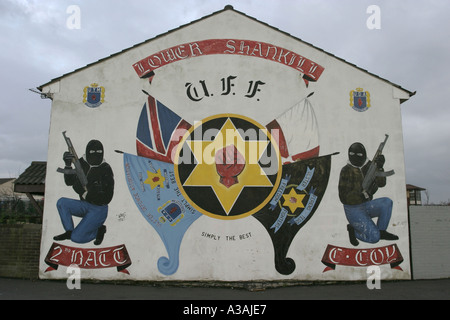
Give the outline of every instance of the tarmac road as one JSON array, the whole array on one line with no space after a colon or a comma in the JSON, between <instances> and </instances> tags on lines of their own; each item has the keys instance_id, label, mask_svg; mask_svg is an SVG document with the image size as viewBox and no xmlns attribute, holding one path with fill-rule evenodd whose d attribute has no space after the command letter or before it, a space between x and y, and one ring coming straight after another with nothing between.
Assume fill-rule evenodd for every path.
<instances>
[{"instance_id":1,"label":"tarmac road","mask_svg":"<svg viewBox=\"0 0 450 320\"><path fill-rule=\"evenodd\" d=\"M208 300L249 301L270 301L321 300L450 300L450 279L426 280L382 281L380 289L368 289L366 282L335 284L313 285L299 285L284 287L249 290L228 288L206 287L157 286L145 283L129 284L99 283L80 283L80 289L68 289L66 281L32 280L0 278L0 300L151 300L204 301Z\"/></svg>"}]
</instances>

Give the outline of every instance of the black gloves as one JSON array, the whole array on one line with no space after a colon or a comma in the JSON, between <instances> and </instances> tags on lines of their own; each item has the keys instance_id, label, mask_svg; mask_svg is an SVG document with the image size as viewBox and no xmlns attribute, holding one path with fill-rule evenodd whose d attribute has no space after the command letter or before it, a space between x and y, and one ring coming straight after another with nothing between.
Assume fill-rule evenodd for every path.
<instances>
[{"instance_id":1,"label":"black gloves","mask_svg":"<svg viewBox=\"0 0 450 320\"><path fill-rule=\"evenodd\" d=\"M70 152L66 151L65 153L64 151L63 157L64 163L65 161L65 166L70 167L72 163L72 161L74 157Z\"/></svg>"}]
</instances>

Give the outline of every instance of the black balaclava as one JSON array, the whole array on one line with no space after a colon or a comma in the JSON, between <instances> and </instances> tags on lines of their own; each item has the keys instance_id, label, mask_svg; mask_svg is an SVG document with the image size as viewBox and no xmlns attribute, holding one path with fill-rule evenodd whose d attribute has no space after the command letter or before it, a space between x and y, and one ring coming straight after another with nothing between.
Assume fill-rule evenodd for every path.
<instances>
[{"instance_id":1,"label":"black balaclava","mask_svg":"<svg viewBox=\"0 0 450 320\"><path fill-rule=\"evenodd\" d=\"M361 143L357 142L352 144L349 148L348 153L349 159L351 164L357 167L360 167L364 165L366 161L367 157L365 148Z\"/></svg>"},{"instance_id":2,"label":"black balaclava","mask_svg":"<svg viewBox=\"0 0 450 320\"><path fill-rule=\"evenodd\" d=\"M92 140L87 144L86 149L86 160L91 166L95 166L100 165L103 161L103 146L101 142L97 140Z\"/></svg>"}]
</instances>

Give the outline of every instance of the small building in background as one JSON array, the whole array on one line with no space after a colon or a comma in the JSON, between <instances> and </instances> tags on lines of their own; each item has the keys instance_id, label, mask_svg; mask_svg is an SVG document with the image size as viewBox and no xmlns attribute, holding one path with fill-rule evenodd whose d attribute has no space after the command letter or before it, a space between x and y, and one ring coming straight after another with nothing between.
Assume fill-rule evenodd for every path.
<instances>
[{"instance_id":1,"label":"small building in background","mask_svg":"<svg viewBox=\"0 0 450 320\"><path fill-rule=\"evenodd\" d=\"M424 188L409 184L406 185L407 195L407 200L408 205L422 205L422 203L421 192L427 190Z\"/></svg>"},{"instance_id":2,"label":"small building in background","mask_svg":"<svg viewBox=\"0 0 450 320\"><path fill-rule=\"evenodd\" d=\"M17 215L33 213L42 217L43 213L43 206L45 190L46 166L46 161L33 161L29 167L17 178L0 178L0 212L4 213Z\"/></svg>"}]
</instances>

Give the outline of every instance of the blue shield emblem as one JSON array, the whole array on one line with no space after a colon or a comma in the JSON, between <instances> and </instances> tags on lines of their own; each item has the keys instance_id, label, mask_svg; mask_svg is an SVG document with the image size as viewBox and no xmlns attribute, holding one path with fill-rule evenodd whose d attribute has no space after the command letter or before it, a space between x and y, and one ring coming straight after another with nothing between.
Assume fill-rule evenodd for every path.
<instances>
[{"instance_id":1,"label":"blue shield emblem","mask_svg":"<svg viewBox=\"0 0 450 320\"><path fill-rule=\"evenodd\" d=\"M95 108L100 106L104 101L105 90L104 87L97 86L99 85L95 83L94 83L90 85L92 86L86 87L84 88L83 103L87 106L91 108Z\"/></svg>"},{"instance_id":2,"label":"blue shield emblem","mask_svg":"<svg viewBox=\"0 0 450 320\"><path fill-rule=\"evenodd\" d=\"M368 91L363 91L363 89L361 88L357 88L356 90L352 90L350 93L350 106L355 110L361 112L366 111L370 106L370 95Z\"/></svg>"},{"instance_id":3,"label":"blue shield emblem","mask_svg":"<svg viewBox=\"0 0 450 320\"><path fill-rule=\"evenodd\" d=\"M160 221L164 223L167 219L169 222L172 226L179 222L184 216L184 211L183 206L176 201L175 200L171 200L166 203L161 207L158 208L158 211L164 216L160 218Z\"/></svg>"}]
</instances>

